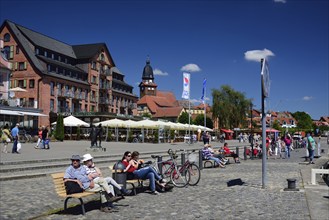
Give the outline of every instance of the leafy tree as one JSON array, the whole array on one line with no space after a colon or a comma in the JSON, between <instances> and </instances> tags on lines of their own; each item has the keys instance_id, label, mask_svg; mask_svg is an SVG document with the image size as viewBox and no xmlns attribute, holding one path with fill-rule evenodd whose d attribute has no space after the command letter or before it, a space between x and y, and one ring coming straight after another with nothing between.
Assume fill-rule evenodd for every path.
<instances>
[{"instance_id":1,"label":"leafy tree","mask_svg":"<svg viewBox=\"0 0 329 220\"><path fill-rule=\"evenodd\" d=\"M158 129L156 129L153 131L154 133L153 132L154 136L153 143L159 143L159 135L158 131L159 133Z\"/></svg>"},{"instance_id":2,"label":"leafy tree","mask_svg":"<svg viewBox=\"0 0 329 220\"><path fill-rule=\"evenodd\" d=\"M198 114L196 118L195 118L193 122L195 125L199 125L204 126L204 115L202 114ZM210 119L212 118L206 117L206 127L211 128L213 128L213 121Z\"/></svg>"},{"instance_id":3,"label":"leafy tree","mask_svg":"<svg viewBox=\"0 0 329 220\"><path fill-rule=\"evenodd\" d=\"M273 123L272 127L277 130L280 130L281 127L278 121L275 120Z\"/></svg>"},{"instance_id":4,"label":"leafy tree","mask_svg":"<svg viewBox=\"0 0 329 220\"><path fill-rule=\"evenodd\" d=\"M218 118L219 122L219 128L232 128L243 127L247 126L247 122L246 117L250 110L251 100L246 98L244 94L240 92L236 91L228 85L223 85L219 90L215 89L212 90L213 102L213 107L212 109L214 117Z\"/></svg>"},{"instance_id":5,"label":"leafy tree","mask_svg":"<svg viewBox=\"0 0 329 220\"><path fill-rule=\"evenodd\" d=\"M179 116L178 121L179 123L188 124L189 122L189 116L187 112L184 112ZM192 119L190 119L191 121L191 125L192 123Z\"/></svg>"},{"instance_id":6,"label":"leafy tree","mask_svg":"<svg viewBox=\"0 0 329 220\"><path fill-rule=\"evenodd\" d=\"M64 130L63 115L59 114L57 118L56 129L55 138L60 141L63 141L64 139Z\"/></svg>"},{"instance_id":7,"label":"leafy tree","mask_svg":"<svg viewBox=\"0 0 329 220\"><path fill-rule=\"evenodd\" d=\"M301 130L313 130L313 122L311 118L307 113L303 112L302 112L296 111L298 112L292 113L292 116L298 121L297 128Z\"/></svg>"}]
</instances>

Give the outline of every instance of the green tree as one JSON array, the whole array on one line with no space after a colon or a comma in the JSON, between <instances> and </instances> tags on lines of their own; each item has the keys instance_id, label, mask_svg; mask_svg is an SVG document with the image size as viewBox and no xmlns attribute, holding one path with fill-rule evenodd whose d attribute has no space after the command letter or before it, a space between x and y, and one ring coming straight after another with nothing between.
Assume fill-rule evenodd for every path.
<instances>
[{"instance_id":1,"label":"green tree","mask_svg":"<svg viewBox=\"0 0 329 220\"><path fill-rule=\"evenodd\" d=\"M195 118L193 122L195 125L199 125L204 126L204 115L202 114L198 114L196 118ZM213 128L213 121L210 119L212 118L206 117L206 127L211 128Z\"/></svg>"},{"instance_id":2,"label":"green tree","mask_svg":"<svg viewBox=\"0 0 329 220\"><path fill-rule=\"evenodd\" d=\"M213 112L213 116L218 118L219 122L219 128L230 128L245 127L247 124L247 116L250 110L251 100L246 98L244 94L240 92L236 91L228 85L223 85L219 90L215 89L212 90L213 104L212 110Z\"/></svg>"},{"instance_id":3,"label":"green tree","mask_svg":"<svg viewBox=\"0 0 329 220\"><path fill-rule=\"evenodd\" d=\"M296 111L298 112L292 113L292 115L297 121L298 122L297 127L299 130L303 130L312 131L313 129L313 122L311 118L307 113L303 112L302 112Z\"/></svg>"},{"instance_id":4,"label":"green tree","mask_svg":"<svg viewBox=\"0 0 329 220\"><path fill-rule=\"evenodd\" d=\"M59 114L57 118L56 128L55 137L57 140L62 141L64 140L64 130L63 115Z\"/></svg>"},{"instance_id":5,"label":"green tree","mask_svg":"<svg viewBox=\"0 0 329 220\"><path fill-rule=\"evenodd\" d=\"M179 116L178 121L179 123L188 124L189 122L189 116L187 112L184 112ZM192 123L192 119L190 119L191 121L191 125Z\"/></svg>"},{"instance_id":6,"label":"green tree","mask_svg":"<svg viewBox=\"0 0 329 220\"><path fill-rule=\"evenodd\" d=\"M142 117L151 118L152 116L152 115L148 113L144 113L143 112Z\"/></svg>"}]
</instances>

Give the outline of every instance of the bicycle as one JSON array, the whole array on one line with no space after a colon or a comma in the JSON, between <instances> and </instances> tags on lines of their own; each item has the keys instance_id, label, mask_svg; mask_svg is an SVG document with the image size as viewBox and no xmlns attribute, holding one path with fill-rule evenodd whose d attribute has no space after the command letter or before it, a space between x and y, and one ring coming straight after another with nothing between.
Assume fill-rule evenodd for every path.
<instances>
[{"instance_id":1,"label":"bicycle","mask_svg":"<svg viewBox=\"0 0 329 220\"><path fill-rule=\"evenodd\" d=\"M195 162L197 158L196 154L194 154L195 150L188 154L186 150L178 150L174 152L170 149L169 148L168 153L170 155L171 159L162 162L162 173L163 177L170 177L171 180L175 186L179 187L183 187L187 185L187 184L192 186L197 185L200 180L201 176L201 173L199 168L195 163ZM177 165L177 164L176 160L178 156L176 155L177 151L182 151L186 154L187 154L187 160L185 161L183 165ZM185 185L185 182L180 180L180 176L184 177L187 182ZM178 183L178 181L180 181L183 183Z\"/></svg>"}]
</instances>

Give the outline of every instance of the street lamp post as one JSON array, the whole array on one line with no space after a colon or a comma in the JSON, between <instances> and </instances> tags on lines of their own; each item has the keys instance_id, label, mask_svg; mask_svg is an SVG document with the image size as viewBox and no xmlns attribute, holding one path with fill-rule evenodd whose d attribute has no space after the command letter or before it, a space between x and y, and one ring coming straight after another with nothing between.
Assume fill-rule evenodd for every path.
<instances>
[{"instance_id":1,"label":"street lamp post","mask_svg":"<svg viewBox=\"0 0 329 220\"><path fill-rule=\"evenodd\" d=\"M249 159L253 160L254 159L253 152L253 136L252 121L252 116L253 118L252 113L252 109L253 105L251 101L250 104L250 115L251 119L250 124L250 129L251 133L250 131L251 135L250 133L251 139L250 137L251 147L251 158Z\"/></svg>"}]
</instances>

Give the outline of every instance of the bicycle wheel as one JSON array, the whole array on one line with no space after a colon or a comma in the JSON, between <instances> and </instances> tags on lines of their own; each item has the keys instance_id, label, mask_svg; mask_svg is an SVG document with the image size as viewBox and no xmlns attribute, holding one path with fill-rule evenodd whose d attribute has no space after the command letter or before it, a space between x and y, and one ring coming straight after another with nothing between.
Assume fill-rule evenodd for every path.
<instances>
[{"instance_id":1,"label":"bicycle wheel","mask_svg":"<svg viewBox=\"0 0 329 220\"><path fill-rule=\"evenodd\" d=\"M162 172L161 174L163 178L170 178L171 172L171 163L165 162L163 162L162 165Z\"/></svg>"},{"instance_id":2,"label":"bicycle wheel","mask_svg":"<svg viewBox=\"0 0 329 220\"><path fill-rule=\"evenodd\" d=\"M189 185L193 186L197 185L200 180L201 176L201 173L199 167L197 165L193 163L194 164L190 164L188 168L190 172L190 176Z\"/></svg>"},{"instance_id":3,"label":"bicycle wheel","mask_svg":"<svg viewBox=\"0 0 329 220\"><path fill-rule=\"evenodd\" d=\"M181 165L179 165L174 169L172 169L170 177L171 181L173 184L175 186L179 188L185 187L189 182L190 178L190 170L183 168L183 170Z\"/></svg>"}]
</instances>

